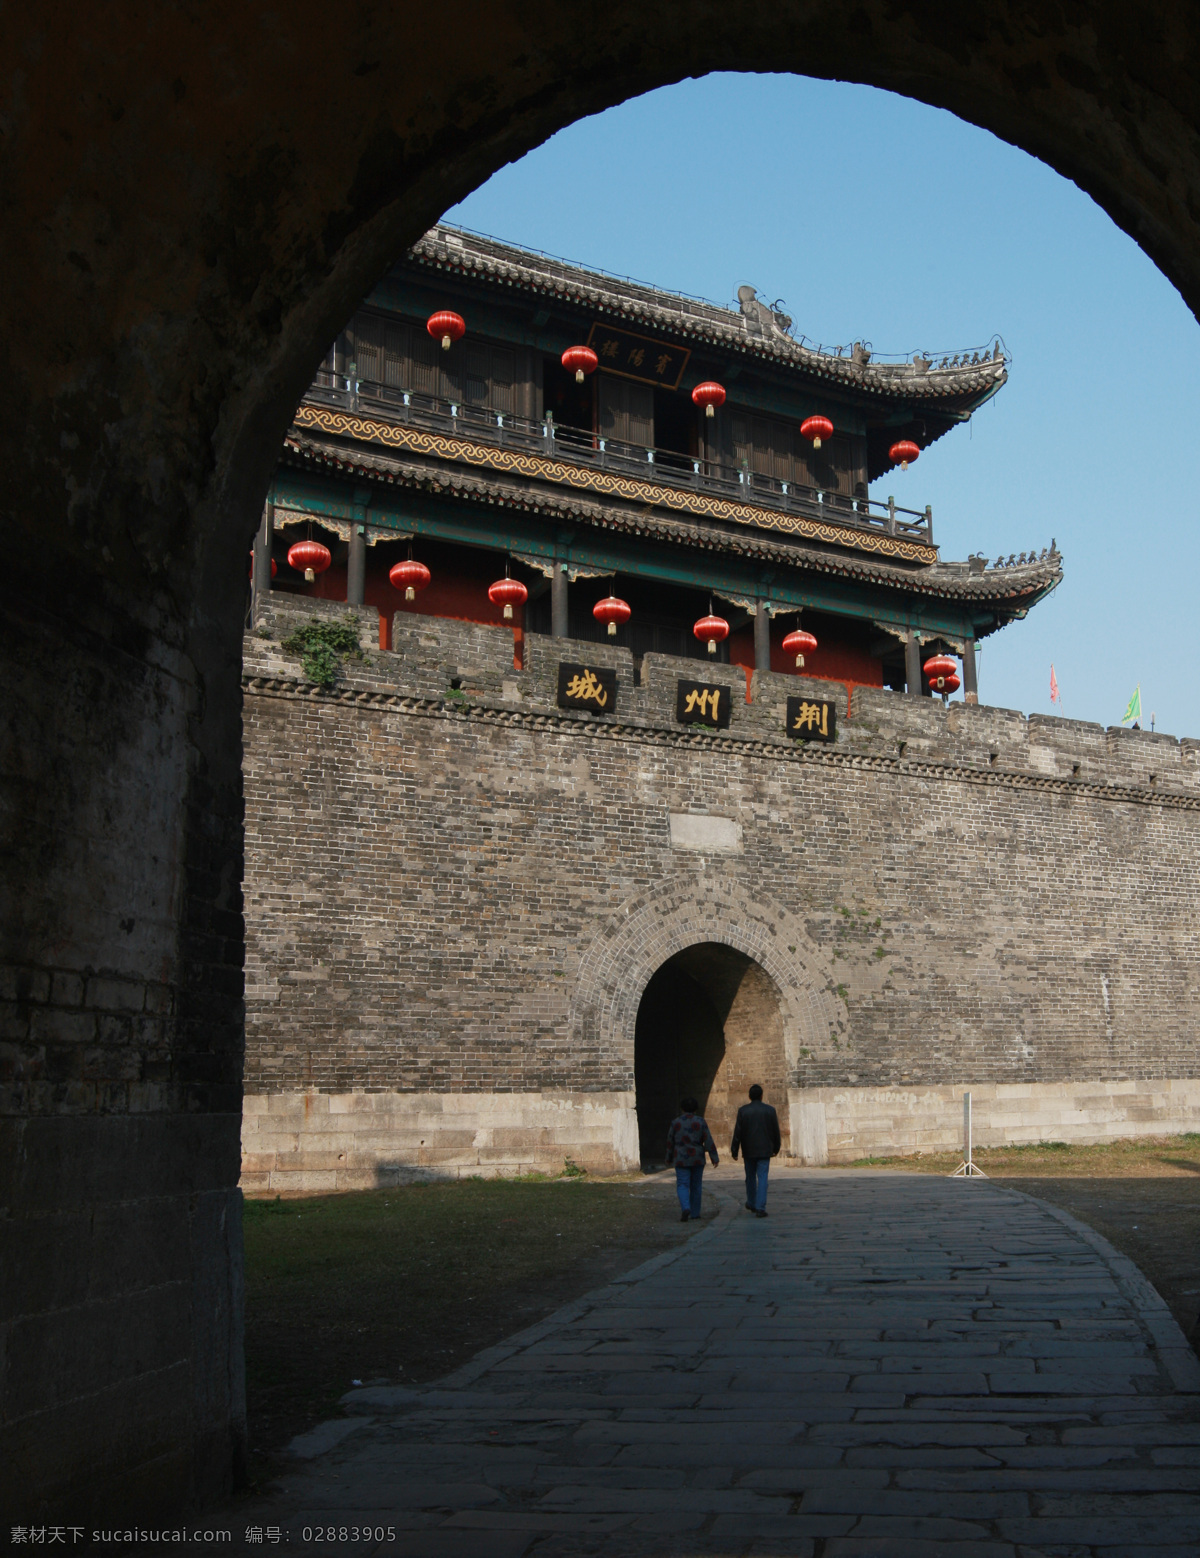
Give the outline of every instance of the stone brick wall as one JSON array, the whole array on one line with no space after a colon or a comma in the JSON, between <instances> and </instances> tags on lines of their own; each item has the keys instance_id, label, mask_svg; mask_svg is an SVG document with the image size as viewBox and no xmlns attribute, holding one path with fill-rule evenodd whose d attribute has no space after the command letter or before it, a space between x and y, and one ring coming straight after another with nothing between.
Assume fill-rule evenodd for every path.
<instances>
[{"instance_id":1,"label":"stone brick wall","mask_svg":"<svg viewBox=\"0 0 1200 1558\"><path fill-rule=\"evenodd\" d=\"M1084 1089L1071 1129L1086 1136L1096 1098L1135 1131L1161 1119L1128 1084L1197 1078L1200 743L857 688L849 710L843 687L719 666L706 673L735 697L731 729L714 735L674 724L675 680L696 666L647 655L638 675L626 650L529 638L522 672L512 670L512 636L503 630L406 616L396 622L394 654L372 653L331 695L312 690L270 636L247 640L245 734L248 1055L244 1186L264 1189L316 1171L343 1185L410 1171L481 1172L573 1156L598 1168L630 1162L634 1031L642 990L666 960L705 941L733 948L760 967L783 1033L777 1104L790 1109L793 1150L805 1158L918 1146L922 1130L957 1129L959 1088ZM553 708L558 660L603 661L621 678L615 715L587 716ZM783 734L783 699L802 690L838 700L839 740L830 748L792 743ZM610 1112L598 1137L594 1112L573 1151L563 1116L537 1146L527 1102L583 1098ZM470 1095L511 1095L503 1140L486 1123L453 1132L428 1120ZM426 1125L385 1154L377 1137L423 1098ZM353 1116L367 1097L376 1139L329 1130L330 1112ZM741 1025L729 1012L727 1051L762 1034L762 1014ZM301 606L289 601L259 631L279 636ZM918 1101L881 1110L879 1090Z\"/></svg>"}]
</instances>

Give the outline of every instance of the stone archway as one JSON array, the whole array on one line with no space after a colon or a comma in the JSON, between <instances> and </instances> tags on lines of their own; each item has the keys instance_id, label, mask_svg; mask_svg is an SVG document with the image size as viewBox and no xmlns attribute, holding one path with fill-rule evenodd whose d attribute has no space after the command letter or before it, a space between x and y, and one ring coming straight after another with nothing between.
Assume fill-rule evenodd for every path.
<instances>
[{"instance_id":1,"label":"stone archway","mask_svg":"<svg viewBox=\"0 0 1200 1558\"><path fill-rule=\"evenodd\" d=\"M704 942L686 948L666 960L649 980L639 1004L635 1034L635 1095L642 1165L661 1162L666 1129L684 1096L695 1095L722 1154L728 1149L738 1106L746 1100L751 1083L763 1085L767 1100L777 1107L786 1147L789 1130L788 1105L789 1070L785 1053L783 1016L778 989L756 961L724 943Z\"/></svg>"},{"instance_id":2,"label":"stone archway","mask_svg":"<svg viewBox=\"0 0 1200 1558\"><path fill-rule=\"evenodd\" d=\"M449 39L439 7L214 2L203 8L74 7L52 0L4 18L3 194L0 412L9 435L0 481L5 541L4 911L6 1229L27 1229L10 1342L30 1360L5 1408L3 1453L29 1518L63 1509L175 1513L226 1488L241 1442L238 1175L242 964L239 640L246 553L286 421L323 350L394 254L499 166L570 121L650 88L714 69L788 71L874 83L949 109L1032 152L1083 186L1198 306L1200 290L1200 15L1192 7L987 0L966 9L869 0L837 8L809 0L662 0L591 8L466 4Z\"/></svg>"}]
</instances>

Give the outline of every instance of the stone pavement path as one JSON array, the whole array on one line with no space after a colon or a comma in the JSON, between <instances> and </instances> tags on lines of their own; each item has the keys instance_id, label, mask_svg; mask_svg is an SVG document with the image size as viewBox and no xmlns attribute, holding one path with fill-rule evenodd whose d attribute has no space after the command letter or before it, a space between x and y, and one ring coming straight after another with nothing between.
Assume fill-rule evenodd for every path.
<instances>
[{"instance_id":1,"label":"stone pavement path","mask_svg":"<svg viewBox=\"0 0 1200 1558\"><path fill-rule=\"evenodd\" d=\"M286 1480L269 1504L239 1507L236 1526L278 1526L293 1552L383 1553L418 1558L646 1558L662 1555L776 1555L781 1558L1193 1558L1200 1554L1200 1366L1159 1297L1133 1266L1091 1231L1040 1202L982 1182L827 1170L774 1173L766 1221L742 1212L736 1170L713 1176L725 1193L722 1216L687 1242L486 1354L436 1389L355 1391L349 1409L373 1418ZM317 1432L313 1449L347 1428L342 1423Z\"/></svg>"}]
</instances>

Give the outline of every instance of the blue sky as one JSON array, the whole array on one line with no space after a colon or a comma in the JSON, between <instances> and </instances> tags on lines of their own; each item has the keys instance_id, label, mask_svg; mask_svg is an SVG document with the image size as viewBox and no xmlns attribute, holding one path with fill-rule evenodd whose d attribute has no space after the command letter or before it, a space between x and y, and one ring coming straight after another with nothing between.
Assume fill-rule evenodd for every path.
<instances>
[{"instance_id":1,"label":"blue sky","mask_svg":"<svg viewBox=\"0 0 1200 1558\"><path fill-rule=\"evenodd\" d=\"M973 348L1001 333L1013 359L1009 384L964 428L947 435L905 474L894 472L871 489L918 509L931 502L942 556L1003 555L1059 542L1066 580L1052 598L980 646L980 701L1030 712L1049 712L1049 665L1055 663L1066 717L1117 724L1139 682L1147 727L1153 709L1161 732L1200 735L1193 602L1200 562L1200 502L1191 451L1200 414L1200 329L1174 288L1086 194L1037 160L941 110L870 88L786 76L715 75L658 91L572 126L498 174L445 217L477 231L730 305L742 281L786 302L798 332L827 345L865 339L879 352Z\"/></svg>"}]
</instances>

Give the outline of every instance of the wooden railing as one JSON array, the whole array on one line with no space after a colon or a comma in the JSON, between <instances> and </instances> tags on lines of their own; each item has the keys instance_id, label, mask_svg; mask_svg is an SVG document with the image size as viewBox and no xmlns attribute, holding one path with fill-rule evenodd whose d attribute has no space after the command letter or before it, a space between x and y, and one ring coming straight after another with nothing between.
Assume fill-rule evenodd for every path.
<instances>
[{"instance_id":1,"label":"wooden railing","mask_svg":"<svg viewBox=\"0 0 1200 1558\"><path fill-rule=\"evenodd\" d=\"M665 485L685 488L854 527L934 544L931 506L919 511L898 506L891 497L884 505L864 495L856 496L786 481L709 457L607 439L589 431L555 423L551 417L535 421L473 404L441 399L372 382L347 379L322 370L305 397L307 402L384 418L396 423L467 438L496 447L518 448L589 467L623 472Z\"/></svg>"}]
</instances>

